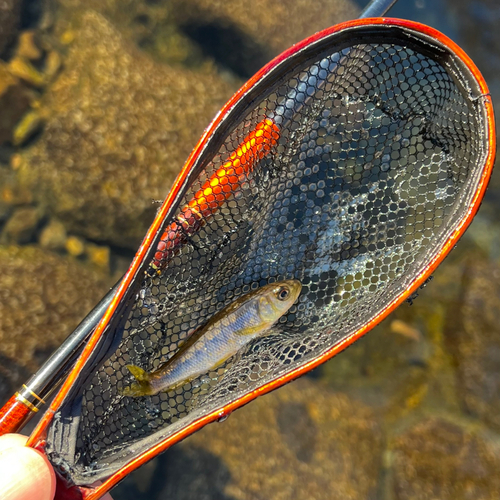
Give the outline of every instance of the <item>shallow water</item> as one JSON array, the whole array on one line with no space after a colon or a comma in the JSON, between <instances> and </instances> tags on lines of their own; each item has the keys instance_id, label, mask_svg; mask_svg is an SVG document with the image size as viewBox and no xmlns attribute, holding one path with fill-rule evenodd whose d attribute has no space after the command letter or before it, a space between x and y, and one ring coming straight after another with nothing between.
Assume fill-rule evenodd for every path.
<instances>
[{"instance_id":1,"label":"shallow water","mask_svg":"<svg viewBox=\"0 0 500 500\"><path fill-rule=\"evenodd\" d=\"M8 68L0 75L0 81L12 80L10 94L1 94L7 124L0 132L0 395L2 402L36 369L126 268L158 205L150 201L163 198L180 167L215 112L255 70L290 44L322 28L355 15L355 4L294 0L280 4L263 0L254 3L150 0L144 1L53 0L42 3L25 2L20 30L7 41L2 56ZM223 423L211 425L126 478L114 492L115 499L257 499L341 498L375 500L438 499L495 499L500 497L500 299L500 173L495 171L484 202L470 229L413 305L405 304L359 342L306 377L250 404ZM500 6L496 0L400 0L389 15L415 20L439 29L463 47L484 74L497 109L500 105ZM27 40L25 49L16 48L20 37ZM28 30L35 32L30 55ZM17 57L31 66L11 63ZM42 54L35 58L33 46Z\"/></svg>"}]
</instances>

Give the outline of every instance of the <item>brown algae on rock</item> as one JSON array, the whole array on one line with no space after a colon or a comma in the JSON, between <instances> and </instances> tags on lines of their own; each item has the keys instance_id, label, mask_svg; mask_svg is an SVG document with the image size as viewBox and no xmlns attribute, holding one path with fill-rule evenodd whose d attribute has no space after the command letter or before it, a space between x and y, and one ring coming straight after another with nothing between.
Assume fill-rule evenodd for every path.
<instances>
[{"instance_id":1,"label":"brown algae on rock","mask_svg":"<svg viewBox=\"0 0 500 500\"><path fill-rule=\"evenodd\" d=\"M0 354L32 370L37 369L40 361L36 354L42 355L58 346L107 291L112 284L109 276L94 269L88 269L78 262L33 246L19 247L0 247Z\"/></svg>"},{"instance_id":2,"label":"brown algae on rock","mask_svg":"<svg viewBox=\"0 0 500 500\"><path fill-rule=\"evenodd\" d=\"M219 108L231 94L231 88L216 74L198 74L188 70L160 65L125 42L120 34L99 13L87 12L82 16L62 72L49 88L42 104L42 112L47 118L43 133L34 146L22 153L23 159L19 172L23 183L35 187L39 200L46 205L51 213L64 223L68 231L92 239L111 242L122 247L136 248L156 211L149 201L153 198L164 198L172 182L204 128Z\"/></svg>"}]
</instances>

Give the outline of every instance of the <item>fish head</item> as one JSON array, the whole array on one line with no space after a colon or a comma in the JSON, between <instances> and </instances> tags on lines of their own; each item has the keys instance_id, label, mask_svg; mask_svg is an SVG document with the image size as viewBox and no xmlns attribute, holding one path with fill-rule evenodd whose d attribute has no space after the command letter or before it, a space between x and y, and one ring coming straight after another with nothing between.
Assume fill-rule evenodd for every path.
<instances>
[{"instance_id":1,"label":"fish head","mask_svg":"<svg viewBox=\"0 0 500 500\"><path fill-rule=\"evenodd\" d=\"M300 294L302 287L300 281L293 279L278 282L267 285L260 289L258 308L259 315L265 323L273 324L290 309Z\"/></svg>"}]
</instances>

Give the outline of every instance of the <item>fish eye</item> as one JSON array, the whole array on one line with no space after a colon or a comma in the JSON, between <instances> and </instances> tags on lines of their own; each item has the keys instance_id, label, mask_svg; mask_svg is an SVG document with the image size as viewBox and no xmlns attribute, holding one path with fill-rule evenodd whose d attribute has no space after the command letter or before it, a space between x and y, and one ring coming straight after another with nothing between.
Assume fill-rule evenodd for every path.
<instances>
[{"instance_id":1,"label":"fish eye","mask_svg":"<svg viewBox=\"0 0 500 500\"><path fill-rule=\"evenodd\" d=\"M282 301L286 300L289 296L290 295L290 291L288 287L283 286L279 288L276 294L278 300Z\"/></svg>"}]
</instances>

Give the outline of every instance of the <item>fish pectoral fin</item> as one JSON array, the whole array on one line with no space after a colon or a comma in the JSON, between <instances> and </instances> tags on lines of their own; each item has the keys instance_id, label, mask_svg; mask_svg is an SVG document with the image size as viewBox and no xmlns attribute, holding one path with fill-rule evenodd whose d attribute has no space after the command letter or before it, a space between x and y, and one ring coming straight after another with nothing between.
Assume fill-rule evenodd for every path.
<instances>
[{"instance_id":1,"label":"fish pectoral fin","mask_svg":"<svg viewBox=\"0 0 500 500\"><path fill-rule=\"evenodd\" d=\"M240 330L235 332L234 331L235 335L242 336L256 336L264 330L267 329L267 326L262 327L262 323L261 325L250 327L243 328Z\"/></svg>"}]
</instances>

